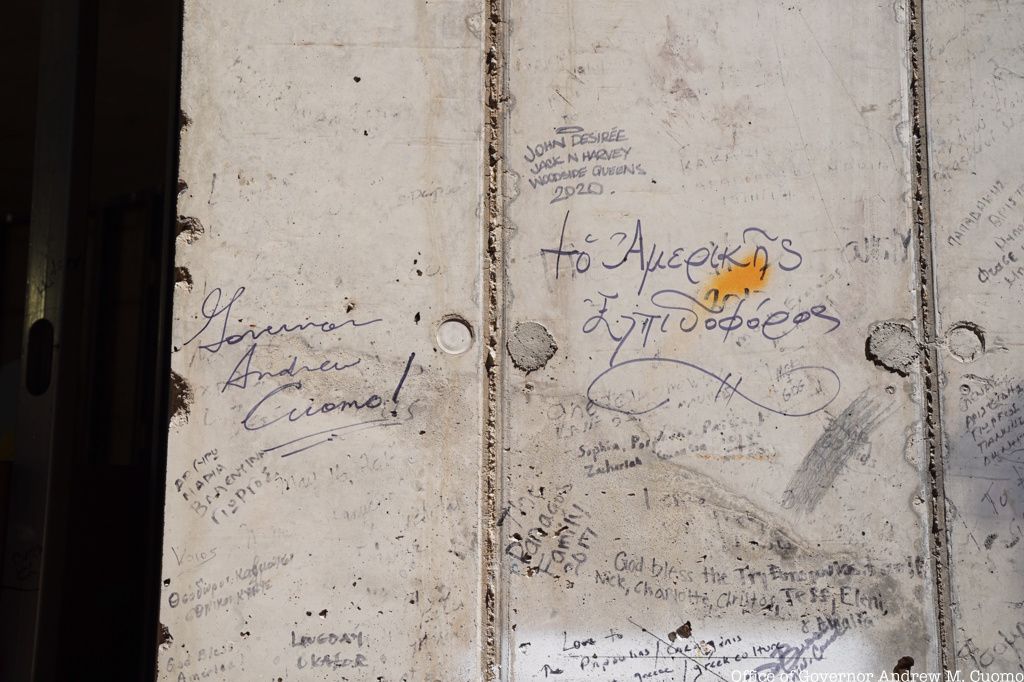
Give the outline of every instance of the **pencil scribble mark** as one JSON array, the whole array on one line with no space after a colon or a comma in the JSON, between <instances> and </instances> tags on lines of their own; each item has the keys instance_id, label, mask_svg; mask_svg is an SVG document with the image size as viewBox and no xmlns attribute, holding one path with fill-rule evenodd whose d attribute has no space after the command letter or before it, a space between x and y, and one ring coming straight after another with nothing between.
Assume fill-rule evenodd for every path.
<instances>
[{"instance_id":1,"label":"pencil scribble mark","mask_svg":"<svg viewBox=\"0 0 1024 682\"><path fill-rule=\"evenodd\" d=\"M828 424L789 481L782 506L788 509L794 508L805 513L813 511L841 473L852 456L856 454L862 461L866 461L871 451L870 435L885 418L885 407L862 393L841 413Z\"/></svg>"}]
</instances>

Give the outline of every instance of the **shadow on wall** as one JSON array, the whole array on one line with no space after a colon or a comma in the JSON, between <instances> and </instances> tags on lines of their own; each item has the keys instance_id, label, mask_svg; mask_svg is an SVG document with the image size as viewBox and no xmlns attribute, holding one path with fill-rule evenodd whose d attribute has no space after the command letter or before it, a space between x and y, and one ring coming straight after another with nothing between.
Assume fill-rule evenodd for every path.
<instances>
[{"instance_id":1,"label":"shadow on wall","mask_svg":"<svg viewBox=\"0 0 1024 682\"><path fill-rule=\"evenodd\" d=\"M74 176L87 196L86 217L71 226L83 240L76 257L82 279L73 283L83 299L81 328L71 332L80 340L83 363L63 386L74 386L70 464L67 539L63 582L53 587L60 626L50 651L40 654L58 658L57 679L93 680L152 679L155 675L166 408L165 277L173 243L167 236L175 198L178 63L181 6L179 0L83 2L86 16L95 11L95 23L82 21L84 33L95 31L94 59L79 66L90 75L82 89L86 98L79 124L87 138L86 172ZM40 23L46 2L30 2L7 5L0 26L0 79L15 97L0 110L0 312L0 549L4 548L10 492L17 483L17 427L27 417L18 411L33 182ZM37 559L28 558L24 570L38 571Z\"/></svg>"}]
</instances>

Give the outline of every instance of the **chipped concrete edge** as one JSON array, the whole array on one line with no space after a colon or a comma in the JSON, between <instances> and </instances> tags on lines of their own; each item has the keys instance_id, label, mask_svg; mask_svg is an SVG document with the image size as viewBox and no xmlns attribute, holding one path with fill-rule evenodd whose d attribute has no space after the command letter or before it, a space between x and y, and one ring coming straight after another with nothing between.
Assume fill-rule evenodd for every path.
<instances>
[{"instance_id":1,"label":"chipped concrete edge","mask_svg":"<svg viewBox=\"0 0 1024 682\"><path fill-rule=\"evenodd\" d=\"M910 58L910 99L912 120L914 169L913 176L913 213L918 265L918 318L921 324L921 354L919 366L924 388L924 418L929 470L931 529L931 560L935 582L939 656L943 670L955 670L955 662L949 572L949 554L944 476L945 470L945 449L941 421L942 409L937 348L938 344L932 220L930 199L927 114L925 92L925 69L923 0L909 0L908 38Z\"/></svg>"},{"instance_id":2,"label":"chipped concrete edge","mask_svg":"<svg viewBox=\"0 0 1024 682\"><path fill-rule=\"evenodd\" d=\"M485 424L481 472L481 568L483 599L481 618L481 639L484 644L481 655L481 680L496 680L500 677L501 645L499 626L502 612L499 594L498 510L500 499L502 423L501 416L504 313L504 215L503 192L505 69L504 0L484 0L485 25L484 36L484 133L486 162L484 166L484 212L483 216L485 285L484 327L486 384L483 409Z\"/></svg>"}]
</instances>

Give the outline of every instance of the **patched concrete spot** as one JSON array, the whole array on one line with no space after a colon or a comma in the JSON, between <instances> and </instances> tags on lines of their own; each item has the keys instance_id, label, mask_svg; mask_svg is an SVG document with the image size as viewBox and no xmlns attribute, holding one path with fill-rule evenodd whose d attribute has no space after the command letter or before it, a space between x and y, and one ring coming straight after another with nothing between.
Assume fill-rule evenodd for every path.
<instances>
[{"instance_id":1,"label":"patched concrete spot","mask_svg":"<svg viewBox=\"0 0 1024 682\"><path fill-rule=\"evenodd\" d=\"M968 322L958 322L951 326L946 335L946 347L953 356L960 361L966 363L972 362L983 354L985 350L985 340L983 331L978 325Z\"/></svg>"},{"instance_id":2,"label":"patched concrete spot","mask_svg":"<svg viewBox=\"0 0 1024 682\"><path fill-rule=\"evenodd\" d=\"M506 345L514 366L526 372L532 372L545 366L557 350L557 345L549 332L543 325L533 321L518 323L512 331Z\"/></svg>"},{"instance_id":3,"label":"patched concrete spot","mask_svg":"<svg viewBox=\"0 0 1024 682\"><path fill-rule=\"evenodd\" d=\"M465 352L471 347L473 340L473 333L469 323L460 317L452 316L442 321L438 327L436 336L438 345L443 351L452 354L460 354Z\"/></svg>"},{"instance_id":4,"label":"patched concrete spot","mask_svg":"<svg viewBox=\"0 0 1024 682\"><path fill-rule=\"evenodd\" d=\"M880 367L906 377L919 357L920 350L910 323L902 320L888 320L873 324L866 341L866 357Z\"/></svg>"}]
</instances>

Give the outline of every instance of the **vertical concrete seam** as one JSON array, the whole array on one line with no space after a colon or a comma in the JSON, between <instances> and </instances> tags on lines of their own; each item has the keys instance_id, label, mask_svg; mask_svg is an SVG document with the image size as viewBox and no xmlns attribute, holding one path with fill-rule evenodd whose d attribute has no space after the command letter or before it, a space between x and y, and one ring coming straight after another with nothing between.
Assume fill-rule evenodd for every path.
<instances>
[{"instance_id":1,"label":"vertical concrete seam","mask_svg":"<svg viewBox=\"0 0 1024 682\"><path fill-rule=\"evenodd\" d=\"M925 426L930 488L931 542L931 557L937 600L936 609L940 658L943 670L954 670L955 664L949 574L949 556L944 478L945 468L945 448L941 420L942 410L937 347L937 318L929 170L924 51L923 0L909 0L910 91L913 126L914 175L913 179L914 225L917 247L919 284L918 309L922 338L921 369L925 397Z\"/></svg>"},{"instance_id":2,"label":"vertical concrete seam","mask_svg":"<svg viewBox=\"0 0 1024 682\"><path fill-rule=\"evenodd\" d=\"M481 563L484 600L481 627L484 646L481 657L481 680L498 679L501 642L498 624L499 605L498 562L498 508L500 500L501 442L502 357L504 269L503 194L502 189L504 136L504 45L503 0L484 0L485 22L484 40L485 60L484 125L485 157L484 183L485 277L485 347L486 389L483 409L485 426L481 488L481 506L482 542Z\"/></svg>"}]
</instances>

